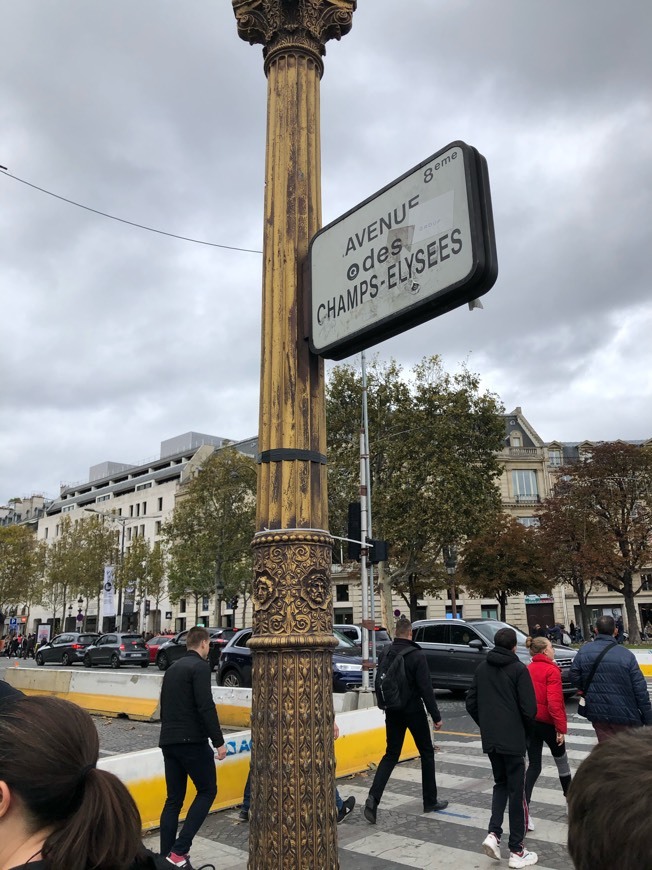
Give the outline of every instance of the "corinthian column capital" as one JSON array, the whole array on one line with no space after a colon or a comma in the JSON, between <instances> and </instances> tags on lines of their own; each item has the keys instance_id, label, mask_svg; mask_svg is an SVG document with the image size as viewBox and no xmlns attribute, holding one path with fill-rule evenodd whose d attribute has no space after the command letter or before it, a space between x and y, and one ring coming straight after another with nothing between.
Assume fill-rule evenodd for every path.
<instances>
[{"instance_id":1,"label":"corinthian column capital","mask_svg":"<svg viewBox=\"0 0 652 870\"><path fill-rule=\"evenodd\" d=\"M322 69L321 57L325 54L325 43L332 39L339 39L350 31L357 0L232 0L240 37L251 44L262 44L264 48L265 65L267 70L272 56L281 51L294 49L312 55Z\"/></svg>"}]
</instances>

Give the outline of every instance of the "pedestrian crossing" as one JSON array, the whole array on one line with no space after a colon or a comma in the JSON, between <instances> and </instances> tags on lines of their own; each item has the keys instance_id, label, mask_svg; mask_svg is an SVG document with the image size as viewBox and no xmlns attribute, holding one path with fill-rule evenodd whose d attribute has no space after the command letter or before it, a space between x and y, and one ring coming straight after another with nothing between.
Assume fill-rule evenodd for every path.
<instances>
[{"instance_id":1,"label":"pedestrian crossing","mask_svg":"<svg viewBox=\"0 0 652 870\"><path fill-rule=\"evenodd\" d=\"M482 852L481 845L487 830L493 785L491 767L478 736L438 732L436 736L436 772L439 796L450 801L444 812L423 814L420 764L414 761L399 764L393 772L378 809L377 825L367 824L362 812L375 771L343 778L337 781L341 797L356 797L356 808L338 828L340 870L403 870L407 868L427 868L433 870L488 870L502 866ZM557 769L544 746L542 773L534 789L531 809L536 829L527 835L527 847L539 855L538 870L574 870L566 849L567 833L566 803L559 784ZM212 815L193 844L193 862L197 867L209 862L223 870L248 870L248 825L237 823L237 811ZM573 773L596 742L591 724L571 716L566 740ZM505 832L502 848L503 867L507 867L507 836ZM507 812L504 825L508 829Z\"/></svg>"}]
</instances>

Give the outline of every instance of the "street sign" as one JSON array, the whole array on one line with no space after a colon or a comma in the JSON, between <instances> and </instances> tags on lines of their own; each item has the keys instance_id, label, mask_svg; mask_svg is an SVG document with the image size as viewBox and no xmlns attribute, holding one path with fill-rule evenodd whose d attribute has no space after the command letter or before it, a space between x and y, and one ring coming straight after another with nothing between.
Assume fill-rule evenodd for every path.
<instances>
[{"instance_id":1,"label":"street sign","mask_svg":"<svg viewBox=\"0 0 652 870\"><path fill-rule=\"evenodd\" d=\"M14 631L16 630L18 625L18 621L16 617L11 617L9 621L9 627L10 631Z\"/></svg>"},{"instance_id":2,"label":"street sign","mask_svg":"<svg viewBox=\"0 0 652 870\"><path fill-rule=\"evenodd\" d=\"M446 147L317 233L310 243L308 279L311 297L309 336L313 353L339 360L475 299L487 292L498 277L487 163L476 149L458 141Z\"/></svg>"}]
</instances>

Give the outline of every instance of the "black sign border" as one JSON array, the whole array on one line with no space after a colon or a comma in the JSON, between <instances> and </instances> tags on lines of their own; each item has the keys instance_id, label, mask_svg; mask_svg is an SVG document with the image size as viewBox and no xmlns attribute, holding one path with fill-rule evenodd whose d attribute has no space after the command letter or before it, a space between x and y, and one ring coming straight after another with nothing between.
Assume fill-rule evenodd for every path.
<instances>
[{"instance_id":1,"label":"black sign border","mask_svg":"<svg viewBox=\"0 0 652 870\"><path fill-rule=\"evenodd\" d=\"M306 335L313 353L324 358L340 360L450 311L487 293L497 280L498 270L487 160L473 147L457 139L427 158L321 229L311 240L304 275L308 303L306 307ZM467 276L424 300L419 300L401 311L323 347L315 347L312 334L312 250L319 237L344 220L453 148L459 148L463 156L467 191L472 252L472 266Z\"/></svg>"}]
</instances>

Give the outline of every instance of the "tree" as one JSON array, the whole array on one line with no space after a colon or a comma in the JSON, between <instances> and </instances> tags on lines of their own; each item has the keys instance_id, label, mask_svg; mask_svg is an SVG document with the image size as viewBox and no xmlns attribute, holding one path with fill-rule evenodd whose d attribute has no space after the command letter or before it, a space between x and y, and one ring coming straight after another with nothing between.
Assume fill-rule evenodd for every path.
<instances>
[{"instance_id":1,"label":"tree","mask_svg":"<svg viewBox=\"0 0 652 870\"><path fill-rule=\"evenodd\" d=\"M52 609L55 625L57 613L61 608L62 619L65 615L67 603L79 595L89 598L99 596L103 578L104 566L115 558L115 549L116 541L115 532L105 525L101 517L95 516L71 522L70 517L63 517L60 524L59 535L47 549L45 563L44 598Z\"/></svg>"},{"instance_id":2,"label":"tree","mask_svg":"<svg viewBox=\"0 0 652 870\"><path fill-rule=\"evenodd\" d=\"M425 594L436 594L449 584L441 562L442 548L474 535L501 506L496 479L502 471L496 458L504 437L503 409L495 395L480 391L479 378L465 368L453 375L444 372L438 356L425 359L406 374L395 361L383 366L373 362L368 374L368 396L374 536L390 541L389 583L405 600L414 619L418 600ZM345 534L344 505L356 498L359 486L359 445L361 390L361 375L351 365L334 368L326 391L329 456L329 505L332 531Z\"/></svg>"},{"instance_id":3,"label":"tree","mask_svg":"<svg viewBox=\"0 0 652 870\"><path fill-rule=\"evenodd\" d=\"M166 570L164 553L160 542L156 541L153 545L149 554L147 570L147 585L145 590L141 593L145 598L150 597L154 600L154 610L156 614L155 626L155 630L160 631L160 616L159 609L160 601L166 590Z\"/></svg>"},{"instance_id":4,"label":"tree","mask_svg":"<svg viewBox=\"0 0 652 870\"><path fill-rule=\"evenodd\" d=\"M534 529L526 527L507 514L502 513L495 516L482 532L466 542L458 568L458 580L472 598L495 598L500 607L500 619L505 622L507 600L510 596L526 593L550 593L554 582L548 579L543 571L540 550Z\"/></svg>"},{"instance_id":5,"label":"tree","mask_svg":"<svg viewBox=\"0 0 652 870\"><path fill-rule=\"evenodd\" d=\"M539 527L536 533L539 540L543 569L550 580L556 583L567 583L577 595L580 609L583 635L587 639L590 635L591 622L588 600L604 571L604 566L613 560L613 548L594 516L590 514L580 505L576 504L569 487L561 485L557 487L554 495L543 502L538 511Z\"/></svg>"},{"instance_id":6,"label":"tree","mask_svg":"<svg viewBox=\"0 0 652 870\"><path fill-rule=\"evenodd\" d=\"M177 601L186 595L194 596L196 620L199 612L199 599L215 592L216 580L224 585L223 597L229 599L251 583L252 567L251 543L255 529L256 466L253 460L232 448L226 448L212 454L191 479L178 501L171 521L163 527L162 533L167 543L168 557L168 589L171 600Z\"/></svg>"},{"instance_id":7,"label":"tree","mask_svg":"<svg viewBox=\"0 0 652 870\"><path fill-rule=\"evenodd\" d=\"M640 447L622 442L606 442L594 446L591 455L578 464L562 468L560 484L566 489L577 508L593 521L609 546L609 551L601 566L600 579L607 587L623 596L628 624L630 641L639 642L641 638L634 597L641 592L642 582L634 579L650 562L652 547L652 451L649 446Z\"/></svg>"},{"instance_id":8,"label":"tree","mask_svg":"<svg viewBox=\"0 0 652 870\"><path fill-rule=\"evenodd\" d=\"M36 594L35 587L38 576L39 562L39 551L33 534L26 526L12 525L0 528L0 612L4 612L8 606L24 603L32 603Z\"/></svg>"}]
</instances>

